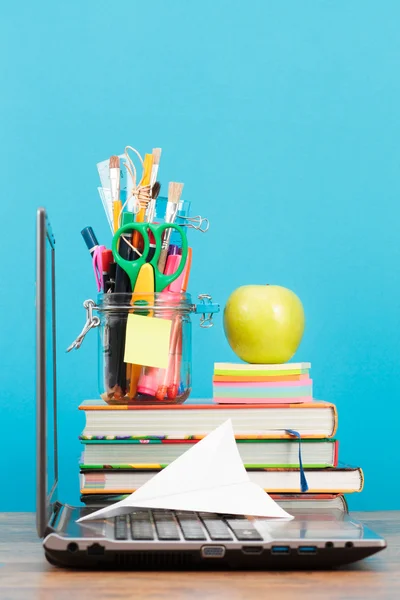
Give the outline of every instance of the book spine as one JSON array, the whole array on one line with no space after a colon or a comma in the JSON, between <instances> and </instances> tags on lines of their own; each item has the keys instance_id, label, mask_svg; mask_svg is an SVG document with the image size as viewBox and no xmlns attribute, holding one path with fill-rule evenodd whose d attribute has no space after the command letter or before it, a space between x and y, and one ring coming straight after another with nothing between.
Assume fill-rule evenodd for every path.
<instances>
[{"instance_id":1,"label":"book spine","mask_svg":"<svg viewBox=\"0 0 400 600\"><path fill-rule=\"evenodd\" d=\"M356 469L358 470L360 477L360 487L358 491L361 492L363 490L364 484L364 474L362 469L360 468Z\"/></svg>"},{"instance_id":2,"label":"book spine","mask_svg":"<svg viewBox=\"0 0 400 600\"><path fill-rule=\"evenodd\" d=\"M335 405L331 405L331 408L333 412L333 429L331 433L328 437L334 437L337 431L338 425L338 413L337 409Z\"/></svg>"},{"instance_id":3,"label":"book spine","mask_svg":"<svg viewBox=\"0 0 400 600\"><path fill-rule=\"evenodd\" d=\"M339 445L339 441L337 440L335 440L334 445L334 451L333 466L335 467L339 466L338 465L339 456L338 458Z\"/></svg>"},{"instance_id":4,"label":"book spine","mask_svg":"<svg viewBox=\"0 0 400 600\"><path fill-rule=\"evenodd\" d=\"M343 510L345 513L349 513L349 510L348 505L346 499L344 495L340 495L338 496L340 499L342 504Z\"/></svg>"}]
</instances>

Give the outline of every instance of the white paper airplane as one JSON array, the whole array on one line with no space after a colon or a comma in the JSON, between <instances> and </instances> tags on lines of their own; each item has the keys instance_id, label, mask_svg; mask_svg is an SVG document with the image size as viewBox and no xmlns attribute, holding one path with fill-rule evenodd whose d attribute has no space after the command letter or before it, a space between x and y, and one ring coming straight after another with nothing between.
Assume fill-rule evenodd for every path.
<instances>
[{"instance_id":1,"label":"white paper airplane","mask_svg":"<svg viewBox=\"0 0 400 600\"><path fill-rule=\"evenodd\" d=\"M123 500L81 518L78 522L102 518L106 518L129 513L135 508L153 508L188 511L232 514L276 518L294 518L287 513L258 485L250 481L237 448L231 420L228 420L188 450L167 467L158 473L136 491Z\"/></svg>"}]
</instances>

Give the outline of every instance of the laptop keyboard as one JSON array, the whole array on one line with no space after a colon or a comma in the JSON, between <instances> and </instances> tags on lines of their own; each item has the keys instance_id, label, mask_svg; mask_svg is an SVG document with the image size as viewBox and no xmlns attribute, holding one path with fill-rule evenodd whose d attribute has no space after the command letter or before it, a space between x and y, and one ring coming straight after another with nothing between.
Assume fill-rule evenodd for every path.
<instances>
[{"instance_id":1,"label":"laptop keyboard","mask_svg":"<svg viewBox=\"0 0 400 600\"><path fill-rule=\"evenodd\" d=\"M117 516L114 520L114 531L116 540L157 541L178 541L182 540L191 541L207 541L208 538L215 542L230 541L263 541L262 537L250 521L242 517L234 518L225 518L217 514L159 510L137 510L128 515Z\"/></svg>"}]
</instances>

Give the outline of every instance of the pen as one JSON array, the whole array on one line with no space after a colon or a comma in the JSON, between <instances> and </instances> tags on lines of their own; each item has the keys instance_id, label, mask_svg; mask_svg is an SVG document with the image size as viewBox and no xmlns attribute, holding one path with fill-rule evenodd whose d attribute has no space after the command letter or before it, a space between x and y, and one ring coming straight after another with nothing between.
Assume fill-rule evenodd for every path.
<instances>
[{"instance_id":1,"label":"pen","mask_svg":"<svg viewBox=\"0 0 400 600\"><path fill-rule=\"evenodd\" d=\"M92 228L90 227L85 227L81 232L81 234L92 258L92 262L94 271L97 288L98 291L100 291L102 282L101 279L101 274L102 270L101 265L101 256L102 250L105 250L105 246L100 246Z\"/></svg>"},{"instance_id":2,"label":"pen","mask_svg":"<svg viewBox=\"0 0 400 600\"><path fill-rule=\"evenodd\" d=\"M101 252L101 265L102 285L101 287L104 293L108 281L110 276L109 273L111 264L113 263L113 255L111 250L107 249L103 249Z\"/></svg>"},{"instance_id":3,"label":"pen","mask_svg":"<svg viewBox=\"0 0 400 600\"><path fill-rule=\"evenodd\" d=\"M97 246L94 250L92 257L93 261L93 267L98 293L102 289L103 285L103 274L102 253L106 250L106 246Z\"/></svg>"},{"instance_id":4,"label":"pen","mask_svg":"<svg viewBox=\"0 0 400 600\"><path fill-rule=\"evenodd\" d=\"M92 257L96 249L99 245L98 241L92 228L88 226L83 229L82 228L81 234L90 253Z\"/></svg>"}]
</instances>

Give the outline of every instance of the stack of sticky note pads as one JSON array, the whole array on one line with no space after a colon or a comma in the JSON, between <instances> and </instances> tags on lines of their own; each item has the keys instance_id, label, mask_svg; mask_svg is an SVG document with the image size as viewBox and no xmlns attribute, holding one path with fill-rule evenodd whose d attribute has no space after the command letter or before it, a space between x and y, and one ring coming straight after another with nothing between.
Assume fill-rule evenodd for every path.
<instances>
[{"instance_id":1,"label":"stack of sticky note pads","mask_svg":"<svg viewBox=\"0 0 400 600\"><path fill-rule=\"evenodd\" d=\"M213 381L213 394L215 402L219 404L290 404L304 402L309 402L313 400L312 381L309 375L310 363L291 363L266 365L231 363L215 363Z\"/></svg>"}]
</instances>

